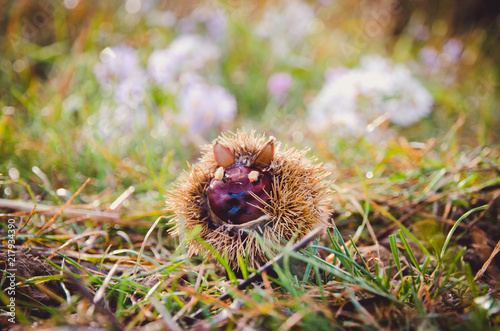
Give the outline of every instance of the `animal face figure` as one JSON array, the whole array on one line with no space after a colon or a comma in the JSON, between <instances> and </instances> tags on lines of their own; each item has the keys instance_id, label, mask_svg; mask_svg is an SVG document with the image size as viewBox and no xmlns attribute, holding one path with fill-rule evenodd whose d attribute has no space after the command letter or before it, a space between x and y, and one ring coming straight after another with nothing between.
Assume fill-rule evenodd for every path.
<instances>
[{"instance_id":1,"label":"animal face figure","mask_svg":"<svg viewBox=\"0 0 500 331\"><path fill-rule=\"evenodd\" d=\"M269 200L270 196L272 181L272 175L264 169L269 166L274 154L274 138L271 138L254 160L248 166L248 160L241 162L235 162L234 154L228 147L224 146L217 142L214 145L214 154L216 162L220 166L217 170L210 184L208 191L208 203L211 215L214 222L220 225L225 224L243 224L260 220L265 214L263 210L263 205Z\"/></svg>"}]
</instances>

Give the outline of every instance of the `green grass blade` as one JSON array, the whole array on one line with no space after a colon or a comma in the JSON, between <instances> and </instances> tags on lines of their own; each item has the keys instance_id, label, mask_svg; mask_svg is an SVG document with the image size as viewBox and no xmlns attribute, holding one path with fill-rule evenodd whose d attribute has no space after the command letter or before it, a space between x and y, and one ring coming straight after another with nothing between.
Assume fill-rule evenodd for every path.
<instances>
[{"instance_id":1,"label":"green grass blade","mask_svg":"<svg viewBox=\"0 0 500 331\"><path fill-rule=\"evenodd\" d=\"M390 245L393 258L396 264L398 271L401 271L401 265L399 257L399 254L396 241L396 237L395 234L393 234L389 236Z\"/></svg>"},{"instance_id":2,"label":"green grass blade","mask_svg":"<svg viewBox=\"0 0 500 331\"><path fill-rule=\"evenodd\" d=\"M196 240L211 252L220 264L223 266L227 273L230 280L232 281L233 285L237 285L238 283L237 278L234 272L230 266L226 258L225 258L203 239L201 237L197 237Z\"/></svg>"},{"instance_id":3,"label":"green grass blade","mask_svg":"<svg viewBox=\"0 0 500 331\"><path fill-rule=\"evenodd\" d=\"M449 232L446 238L445 242L441 251L440 257L442 261L442 259L446 251L448 245L450 241L453 234L462 220L469 216L471 214L477 211L483 210L489 207L487 206L489 205L482 205L484 206L477 207L470 210L463 215L457 220L452 228Z\"/></svg>"},{"instance_id":4,"label":"green grass blade","mask_svg":"<svg viewBox=\"0 0 500 331\"><path fill-rule=\"evenodd\" d=\"M398 230L398 234L399 236L406 253L409 257L412 263L416 269L420 271L421 270L419 265L412 251L412 250L407 241L402 230Z\"/></svg>"}]
</instances>

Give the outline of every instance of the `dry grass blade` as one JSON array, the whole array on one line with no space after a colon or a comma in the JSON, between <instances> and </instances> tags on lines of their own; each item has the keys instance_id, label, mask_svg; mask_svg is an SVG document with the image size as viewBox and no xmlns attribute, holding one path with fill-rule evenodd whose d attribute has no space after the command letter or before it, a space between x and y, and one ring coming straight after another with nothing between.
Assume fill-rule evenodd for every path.
<instances>
[{"instance_id":1,"label":"dry grass blade","mask_svg":"<svg viewBox=\"0 0 500 331\"><path fill-rule=\"evenodd\" d=\"M16 236L26 227L34 214L36 213L36 204L33 204L33 208L31 209L30 213L27 218L26 222L21 226L19 228L16 232ZM5 199L0 199L0 200L4 200Z\"/></svg>"},{"instance_id":2,"label":"dry grass blade","mask_svg":"<svg viewBox=\"0 0 500 331\"><path fill-rule=\"evenodd\" d=\"M173 320L171 316L165 308L165 306L158 300L154 297L152 297L150 301L154 306L161 316L166 325L168 326L169 330L176 331L182 331L182 330L177 323Z\"/></svg>"},{"instance_id":3,"label":"dry grass blade","mask_svg":"<svg viewBox=\"0 0 500 331\"><path fill-rule=\"evenodd\" d=\"M107 275L98 291L96 293L93 299L93 303L98 303L103 297L105 293L106 288L114 274L118 268L119 264L124 260L118 260L113 266L112 268Z\"/></svg>"},{"instance_id":4,"label":"dry grass blade","mask_svg":"<svg viewBox=\"0 0 500 331\"><path fill-rule=\"evenodd\" d=\"M82 185L73 195L60 209L57 214L53 216L50 220L43 225L41 229L37 232L37 236L41 234L44 230L54 223L59 216L63 213L64 209L71 205L71 204L77 196L81 193L88 183L90 183L91 178L87 178L87 179ZM26 245L28 245L33 238L29 238L31 239L27 241Z\"/></svg>"},{"instance_id":5,"label":"dry grass blade","mask_svg":"<svg viewBox=\"0 0 500 331\"><path fill-rule=\"evenodd\" d=\"M279 327L278 331L286 331L290 329L302 319L304 314L300 311L298 311L291 316Z\"/></svg>"},{"instance_id":6,"label":"dry grass blade","mask_svg":"<svg viewBox=\"0 0 500 331\"><path fill-rule=\"evenodd\" d=\"M242 301L235 299L228 308L224 308L220 313L206 321L201 323L194 326L195 329L207 330L214 329L216 326L225 322L233 317L233 313L239 310L243 305Z\"/></svg>"},{"instance_id":7,"label":"dry grass blade","mask_svg":"<svg viewBox=\"0 0 500 331\"><path fill-rule=\"evenodd\" d=\"M167 217L164 216L160 216L162 217L158 217L157 219L151 227L144 238L143 242L140 249L137 259L137 263L134 269L133 275L136 275L138 268L139 267L141 258L147 242L151 234L158 224L160 220L161 220Z\"/></svg>"},{"instance_id":8,"label":"dry grass blade","mask_svg":"<svg viewBox=\"0 0 500 331\"><path fill-rule=\"evenodd\" d=\"M500 240L499 240L496 245L493 251L488 259L484 264L481 269L477 272L474 278L474 282L475 281L482 277L488 267L491 263L493 259L500 251Z\"/></svg>"},{"instance_id":9,"label":"dry grass blade","mask_svg":"<svg viewBox=\"0 0 500 331\"><path fill-rule=\"evenodd\" d=\"M99 230L95 231L93 231L88 233L84 233L80 235L73 237L58 248L48 257L48 259L52 259L57 252L58 252L72 243L84 238L91 236L97 236L99 235L106 236L109 234L105 231Z\"/></svg>"},{"instance_id":10,"label":"dry grass blade","mask_svg":"<svg viewBox=\"0 0 500 331\"><path fill-rule=\"evenodd\" d=\"M135 188L134 186L130 186L127 190L120 195L111 205L109 209L110 210L114 210L118 207L129 197L130 197L135 190Z\"/></svg>"}]
</instances>

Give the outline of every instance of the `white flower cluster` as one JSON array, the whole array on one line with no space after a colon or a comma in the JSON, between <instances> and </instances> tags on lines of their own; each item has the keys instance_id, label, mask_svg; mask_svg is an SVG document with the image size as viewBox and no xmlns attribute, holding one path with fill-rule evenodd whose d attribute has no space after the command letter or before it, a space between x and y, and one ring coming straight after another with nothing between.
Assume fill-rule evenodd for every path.
<instances>
[{"instance_id":1,"label":"white flower cluster","mask_svg":"<svg viewBox=\"0 0 500 331\"><path fill-rule=\"evenodd\" d=\"M368 124L381 116L386 116L394 124L400 126L408 126L420 120L431 112L433 104L433 97L421 83L416 79L405 65L392 63L389 59L378 56L366 56L361 59L360 66L352 69L341 68L329 73L331 77L325 84L317 96L310 104L308 108L308 121L310 126L316 130L322 130L335 129L336 133L341 135L350 134L357 135L367 133Z\"/></svg>"},{"instance_id":2,"label":"white flower cluster","mask_svg":"<svg viewBox=\"0 0 500 331\"><path fill-rule=\"evenodd\" d=\"M237 109L236 99L223 87L206 82L204 78L217 71L217 65L220 60L222 52L215 42L208 38L198 35L189 34L181 35L174 40L167 49L154 51L148 59L148 71L157 83L173 95L178 95L177 100L178 115L176 119L189 135L188 140L198 140L198 137L206 135L211 129L232 121L236 115Z\"/></svg>"},{"instance_id":3,"label":"white flower cluster","mask_svg":"<svg viewBox=\"0 0 500 331\"><path fill-rule=\"evenodd\" d=\"M94 72L97 79L105 93L112 93L116 107L104 104L100 112L99 120L95 119L96 127L106 140L111 136L110 132L129 132L132 125L142 124L146 126L146 116L141 106L144 101L146 88L151 83L157 84L162 89L176 98L177 112L175 121L183 127L189 135L198 137L203 136L211 129L232 121L236 115L237 107L235 98L225 89L217 85L210 84L203 78L217 71L218 63L221 57L221 49L209 38L193 34L185 34L177 37L166 49L153 51L148 58L147 72L139 63L137 51L127 45L120 45L104 49L100 54L101 61L95 65Z\"/></svg>"},{"instance_id":4,"label":"white flower cluster","mask_svg":"<svg viewBox=\"0 0 500 331\"><path fill-rule=\"evenodd\" d=\"M299 0L294 0L286 1L282 0L277 6L273 6L266 10L256 28L257 35L263 39L270 41L272 52L278 57L286 57L294 50L303 45L306 37L310 35L316 19L314 8L306 3Z\"/></svg>"},{"instance_id":5,"label":"white flower cluster","mask_svg":"<svg viewBox=\"0 0 500 331\"><path fill-rule=\"evenodd\" d=\"M184 73L190 74L199 73L208 67L217 63L221 56L221 52L218 46L208 39L198 35L181 35L172 42L167 49L153 51L149 57L148 62L148 72L160 86L167 88L174 92Z\"/></svg>"},{"instance_id":6,"label":"white flower cluster","mask_svg":"<svg viewBox=\"0 0 500 331\"><path fill-rule=\"evenodd\" d=\"M108 101L103 102L97 114L88 120L94 127L97 135L106 142L120 140L125 132L130 132L135 129L144 127L147 120L146 115L143 111L142 104L145 95L145 91L147 80L146 72L139 64L137 51L131 47L126 45L116 45L118 46L108 47L101 51L100 56L101 61L94 66L94 74L101 87L105 93L112 95L115 106L111 105Z\"/></svg>"}]
</instances>

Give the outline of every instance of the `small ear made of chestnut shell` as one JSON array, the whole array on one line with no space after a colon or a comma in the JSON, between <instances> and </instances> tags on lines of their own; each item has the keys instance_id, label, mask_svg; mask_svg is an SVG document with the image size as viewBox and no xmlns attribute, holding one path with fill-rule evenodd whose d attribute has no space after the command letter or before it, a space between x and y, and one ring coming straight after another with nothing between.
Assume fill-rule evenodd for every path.
<instances>
[{"instance_id":1,"label":"small ear made of chestnut shell","mask_svg":"<svg viewBox=\"0 0 500 331\"><path fill-rule=\"evenodd\" d=\"M274 143L275 139L276 138L272 137L270 139L258 154L254 162L254 165L258 167L263 168L267 167L271 162L274 156L275 148Z\"/></svg>"},{"instance_id":2,"label":"small ear made of chestnut shell","mask_svg":"<svg viewBox=\"0 0 500 331\"><path fill-rule=\"evenodd\" d=\"M235 158L234 154L229 147L227 147L221 144L217 141L216 141L213 147L215 159L216 163L220 166L224 168L225 168L235 163Z\"/></svg>"}]
</instances>

